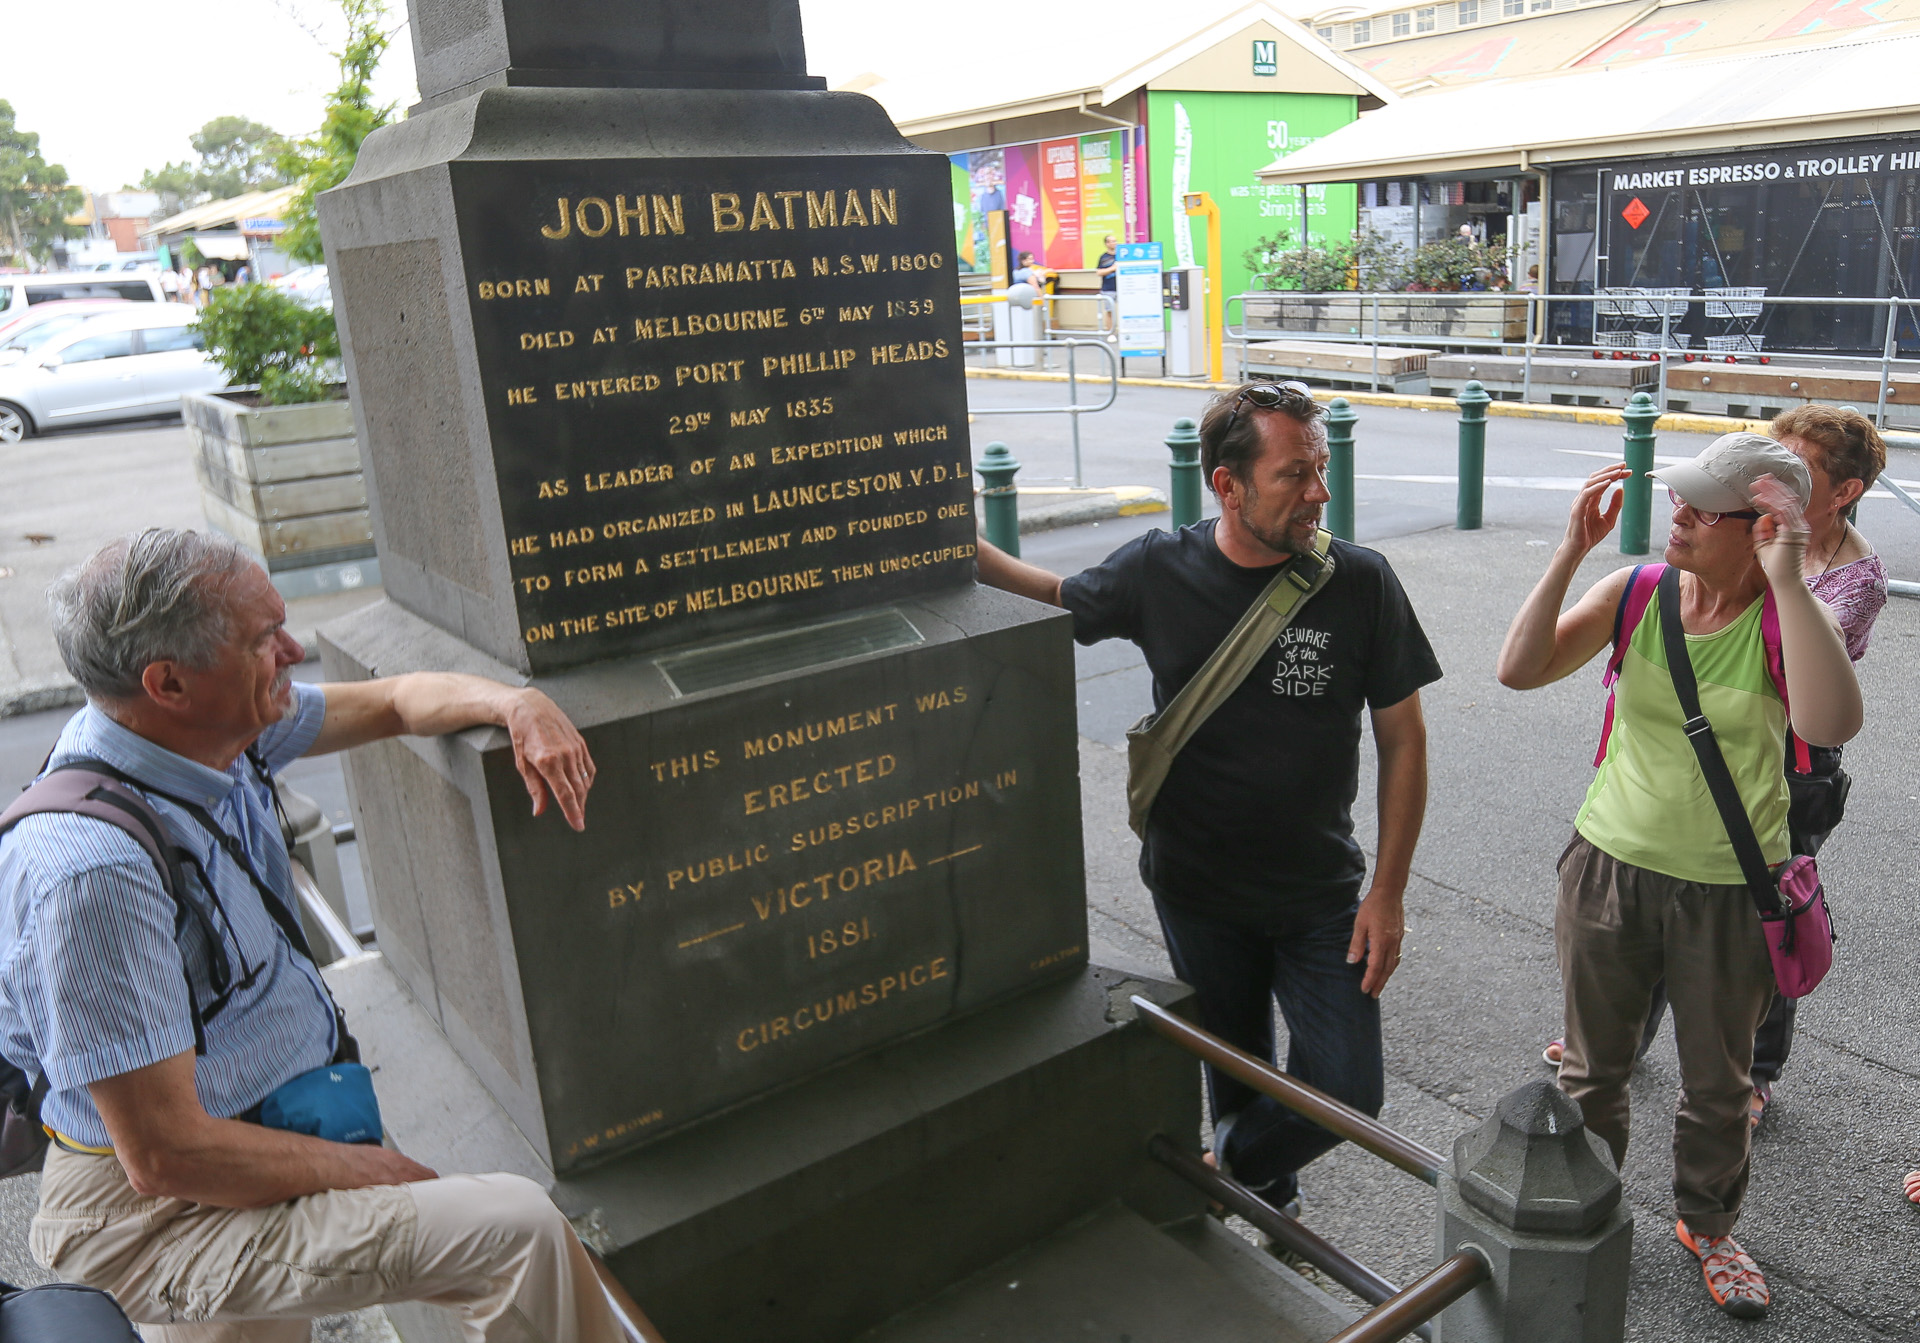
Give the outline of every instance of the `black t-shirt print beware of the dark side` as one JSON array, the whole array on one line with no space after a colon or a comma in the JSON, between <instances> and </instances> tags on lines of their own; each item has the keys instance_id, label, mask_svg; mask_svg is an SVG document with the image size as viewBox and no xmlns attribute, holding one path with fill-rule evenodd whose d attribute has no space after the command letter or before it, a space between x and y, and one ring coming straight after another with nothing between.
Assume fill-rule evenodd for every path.
<instances>
[{"instance_id":1,"label":"black t-shirt print beware of the dark side","mask_svg":"<svg viewBox=\"0 0 1920 1343\"><path fill-rule=\"evenodd\" d=\"M1176 758L1153 808L1141 857L1142 876L1161 897L1184 908L1252 925L1296 925L1336 916L1358 897L1364 860L1352 834L1351 806L1357 791L1363 708L1388 708L1441 677L1441 669L1397 578L1379 553L1337 540L1332 544L1335 574L1281 635L1240 687L1210 716ZM1213 519L1170 533L1155 529L1124 545L1098 566L1065 580L1060 595L1082 644L1123 637L1141 646L1153 677L1155 706L1163 709L1201 667L1274 576L1274 568L1244 568L1228 560L1215 544Z\"/></svg>"}]
</instances>

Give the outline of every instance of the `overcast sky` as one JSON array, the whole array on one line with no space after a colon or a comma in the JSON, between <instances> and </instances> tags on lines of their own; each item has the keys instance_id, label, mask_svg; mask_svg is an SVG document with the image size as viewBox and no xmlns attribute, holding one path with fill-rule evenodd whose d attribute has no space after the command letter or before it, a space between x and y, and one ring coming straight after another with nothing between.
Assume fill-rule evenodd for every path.
<instances>
[{"instance_id":1,"label":"overcast sky","mask_svg":"<svg viewBox=\"0 0 1920 1343\"><path fill-rule=\"evenodd\" d=\"M144 170L193 156L187 136L218 115L242 115L289 134L307 134L319 123L324 95L335 83L343 26L331 0L182 0L158 8L148 0L88 0L76 10L56 3L9 0L0 98L12 102L21 128L41 134L42 153L82 186L109 190L136 183ZM1163 30L1169 8L1162 0L973 0L961 9L888 0L802 0L811 71L837 84L870 69L896 78L917 61L1041 59L1042 33L1070 41L1075 31L1133 21ZM410 34L400 30L376 79L377 96L404 108L416 99ZM1177 8L1181 31L1165 33L1169 42L1185 36L1207 18L1238 7L1244 0L1200 0ZM396 24L405 19L405 0L389 0Z\"/></svg>"}]
</instances>

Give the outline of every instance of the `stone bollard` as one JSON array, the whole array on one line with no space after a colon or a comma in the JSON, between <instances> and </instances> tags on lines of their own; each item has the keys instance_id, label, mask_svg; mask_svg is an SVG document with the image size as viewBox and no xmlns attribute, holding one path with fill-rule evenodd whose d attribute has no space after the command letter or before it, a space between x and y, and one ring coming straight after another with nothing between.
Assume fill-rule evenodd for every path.
<instances>
[{"instance_id":1,"label":"stone bollard","mask_svg":"<svg viewBox=\"0 0 1920 1343\"><path fill-rule=\"evenodd\" d=\"M1164 440L1172 456L1170 498L1172 524L1176 529L1199 521L1201 516L1201 469L1199 457L1200 439L1195 421L1189 418L1176 419L1172 433Z\"/></svg>"},{"instance_id":2,"label":"stone bollard","mask_svg":"<svg viewBox=\"0 0 1920 1343\"><path fill-rule=\"evenodd\" d=\"M1579 1105L1549 1082L1537 1080L1503 1097L1493 1118L1456 1140L1452 1162L1439 1181L1439 1255L1444 1259L1469 1243L1480 1248L1492 1266L1493 1278L1444 1311L1436 1320L1435 1343L1619 1343L1623 1336L1633 1225L1608 1148L1586 1130Z\"/></svg>"},{"instance_id":3,"label":"stone bollard","mask_svg":"<svg viewBox=\"0 0 1920 1343\"><path fill-rule=\"evenodd\" d=\"M985 536L990 543L1010 555L1018 557L1020 553L1017 489L1012 480L1022 466L1012 457L1004 442L990 442L976 468L984 483L980 491Z\"/></svg>"},{"instance_id":4,"label":"stone bollard","mask_svg":"<svg viewBox=\"0 0 1920 1343\"><path fill-rule=\"evenodd\" d=\"M1458 474L1456 530L1477 530L1482 526L1485 479L1485 447L1487 424L1487 407L1492 399L1478 380L1468 380L1456 399L1460 414L1458 429Z\"/></svg>"},{"instance_id":5,"label":"stone bollard","mask_svg":"<svg viewBox=\"0 0 1920 1343\"><path fill-rule=\"evenodd\" d=\"M1329 404L1326 423L1330 456L1327 483L1330 499L1326 509L1326 527L1335 537L1349 541L1353 540L1355 522L1354 489L1354 426L1358 417L1345 398L1334 397Z\"/></svg>"},{"instance_id":6,"label":"stone bollard","mask_svg":"<svg viewBox=\"0 0 1920 1343\"><path fill-rule=\"evenodd\" d=\"M1623 485L1624 499L1620 525L1620 548L1623 555L1637 556L1649 554L1652 482L1647 473L1653 469L1656 437L1654 426L1661 413L1648 393L1634 393L1623 411L1626 426L1624 459L1633 472Z\"/></svg>"}]
</instances>

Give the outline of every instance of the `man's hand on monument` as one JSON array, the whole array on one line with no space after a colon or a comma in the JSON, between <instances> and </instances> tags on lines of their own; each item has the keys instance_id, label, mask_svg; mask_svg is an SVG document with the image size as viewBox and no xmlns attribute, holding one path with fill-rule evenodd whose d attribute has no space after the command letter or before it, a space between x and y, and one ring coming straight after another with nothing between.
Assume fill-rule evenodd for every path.
<instances>
[{"instance_id":1,"label":"man's hand on monument","mask_svg":"<svg viewBox=\"0 0 1920 1343\"><path fill-rule=\"evenodd\" d=\"M1390 895L1377 888L1370 891L1360 904L1347 957L1348 964L1357 964L1364 958L1366 965L1361 988L1369 996L1378 998L1400 962L1405 928L1403 899L1399 894Z\"/></svg>"},{"instance_id":2,"label":"man's hand on monument","mask_svg":"<svg viewBox=\"0 0 1920 1343\"><path fill-rule=\"evenodd\" d=\"M490 723L509 731L517 767L528 789L534 816L544 814L549 792L570 826L583 831L585 801L597 773L584 739L561 709L539 689L513 687L482 677L456 673L414 673L367 681L324 684L327 711L320 734L307 754L320 755L402 735L436 736Z\"/></svg>"},{"instance_id":3,"label":"man's hand on monument","mask_svg":"<svg viewBox=\"0 0 1920 1343\"><path fill-rule=\"evenodd\" d=\"M515 763L530 793L534 816L544 813L549 791L572 829L583 831L585 802L597 771L584 739L564 713L542 692L530 688L522 691L507 712L505 723L514 747Z\"/></svg>"}]
</instances>

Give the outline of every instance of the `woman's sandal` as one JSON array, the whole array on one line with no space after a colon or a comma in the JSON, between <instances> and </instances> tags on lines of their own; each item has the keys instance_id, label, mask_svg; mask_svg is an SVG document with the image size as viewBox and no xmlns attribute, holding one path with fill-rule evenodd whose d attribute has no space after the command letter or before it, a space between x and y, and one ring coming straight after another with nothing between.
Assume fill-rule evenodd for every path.
<instances>
[{"instance_id":1,"label":"woman's sandal","mask_svg":"<svg viewBox=\"0 0 1920 1343\"><path fill-rule=\"evenodd\" d=\"M1723 1311L1738 1318L1758 1319L1766 1314L1770 1304L1770 1295L1764 1277L1753 1260L1731 1236L1712 1237L1693 1234L1683 1220L1676 1222L1676 1233L1681 1243L1699 1258L1710 1297Z\"/></svg>"},{"instance_id":2,"label":"woman's sandal","mask_svg":"<svg viewBox=\"0 0 1920 1343\"><path fill-rule=\"evenodd\" d=\"M1565 1046L1565 1038L1555 1038L1549 1042L1541 1054L1544 1062L1558 1069L1564 1056Z\"/></svg>"},{"instance_id":3,"label":"woman's sandal","mask_svg":"<svg viewBox=\"0 0 1920 1343\"><path fill-rule=\"evenodd\" d=\"M1920 1204L1920 1170L1909 1171L1905 1178L1904 1187L1906 1195L1911 1202Z\"/></svg>"},{"instance_id":4,"label":"woman's sandal","mask_svg":"<svg viewBox=\"0 0 1920 1343\"><path fill-rule=\"evenodd\" d=\"M1771 1102L1771 1087L1769 1083L1755 1083L1749 1105L1749 1122L1750 1130L1757 1130L1762 1121Z\"/></svg>"}]
</instances>

